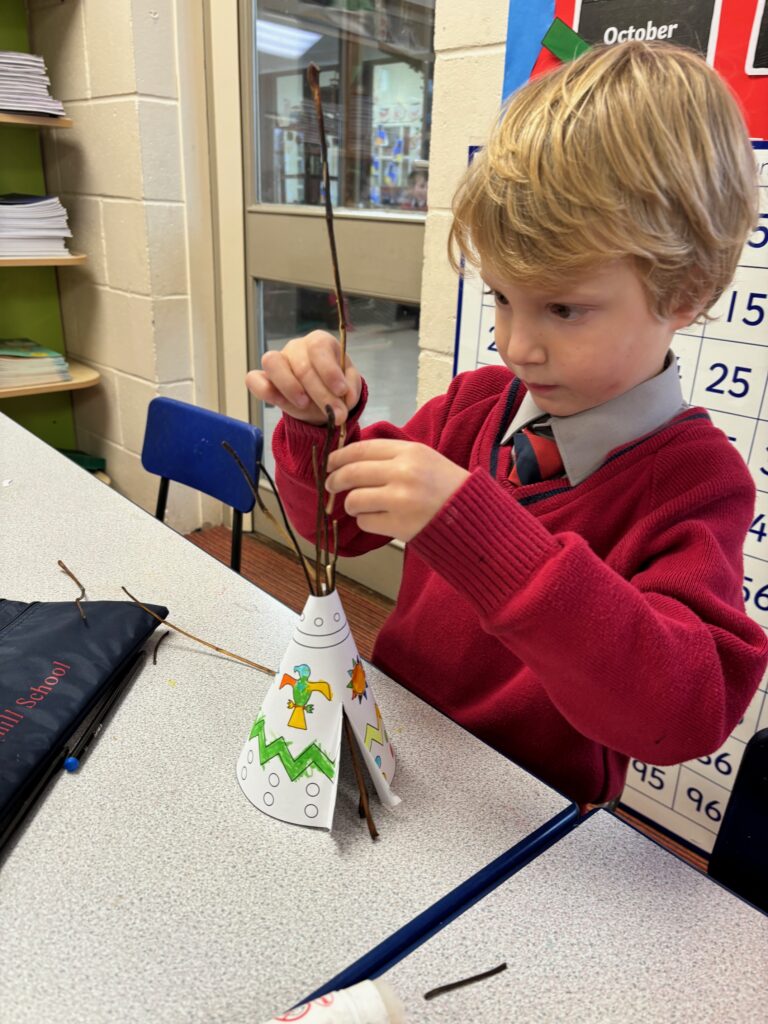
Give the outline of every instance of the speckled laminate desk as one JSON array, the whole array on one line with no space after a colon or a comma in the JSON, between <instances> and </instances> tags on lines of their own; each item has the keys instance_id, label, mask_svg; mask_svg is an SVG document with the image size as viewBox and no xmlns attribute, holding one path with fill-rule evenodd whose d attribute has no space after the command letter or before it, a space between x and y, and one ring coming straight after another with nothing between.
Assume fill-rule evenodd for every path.
<instances>
[{"instance_id":1,"label":"speckled laminate desk","mask_svg":"<svg viewBox=\"0 0 768 1024\"><path fill-rule=\"evenodd\" d=\"M234 776L237 758L269 683L267 676L225 660L172 632L159 650L157 666L146 665L78 774L58 779L0 868L0 1019L18 1024L149 1022L256 1022L302 998L501 856L537 830L560 830L575 813L573 806L373 669L370 676L399 758L395 787L401 806L389 813L373 802L381 837L374 845L357 814L357 796L349 766L342 776L332 834L293 827L262 815L243 795ZM15 600L69 600L78 591L56 565L61 558L81 580L90 599L122 599L121 583L141 599L168 605L171 622L263 664L277 665L296 620L292 612L0 415L0 595Z\"/></svg>"},{"instance_id":2,"label":"speckled laminate desk","mask_svg":"<svg viewBox=\"0 0 768 1024\"><path fill-rule=\"evenodd\" d=\"M409 1024L463 1024L495 1021L522 1024L735 1024L764 1019L768 1005L768 918L608 813L600 810L385 974L407 1006ZM423 994L432 988L491 969L505 960L509 969L491 978L425 1002Z\"/></svg>"}]
</instances>

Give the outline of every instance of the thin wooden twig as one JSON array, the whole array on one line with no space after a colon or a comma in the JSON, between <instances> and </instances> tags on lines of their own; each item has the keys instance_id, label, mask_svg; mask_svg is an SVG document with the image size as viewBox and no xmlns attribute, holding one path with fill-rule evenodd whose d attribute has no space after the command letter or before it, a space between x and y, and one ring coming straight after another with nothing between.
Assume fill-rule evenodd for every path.
<instances>
[{"instance_id":1,"label":"thin wooden twig","mask_svg":"<svg viewBox=\"0 0 768 1024\"><path fill-rule=\"evenodd\" d=\"M80 603L85 597L86 591L82 584L60 558L57 563L59 566L75 583L80 588L81 592L79 596L74 600L82 620L87 621L86 613Z\"/></svg>"},{"instance_id":2,"label":"thin wooden twig","mask_svg":"<svg viewBox=\"0 0 768 1024\"><path fill-rule=\"evenodd\" d=\"M222 441L221 445L236 462L260 510L287 541L296 554L305 576L308 588L310 594L315 594L316 590L312 583L306 561L291 527L275 485L263 464L259 463L260 471L270 484L278 504L279 509L284 522L284 526L280 523L265 504L252 477L237 453L227 441Z\"/></svg>"},{"instance_id":3,"label":"thin wooden twig","mask_svg":"<svg viewBox=\"0 0 768 1024\"><path fill-rule=\"evenodd\" d=\"M157 656L158 650L161 644L170 634L170 630L166 630L159 638L154 648L153 653L153 665L157 665Z\"/></svg>"},{"instance_id":4,"label":"thin wooden twig","mask_svg":"<svg viewBox=\"0 0 768 1024\"><path fill-rule=\"evenodd\" d=\"M378 833L370 809L366 787L361 768L359 763L355 740L348 717L342 712L345 733L352 757L353 767L360 795L360 804L367 823L368 829L372 840L378 839Z\"/></svg>"},{"instance_id":5,"label":"thin wooden twig","mask_svg":"<svg viewBox=\"0 0 768 1024\"><path fill-rule=\"evenodd\" d=\"M336 582L338 555L338 520L334 519L332 522L333 542L333 557L331 566L332 588L334 591L336 588Z\"/></svg>"},{"instance_id":6,"label":"thin wooden twig","mask_svg":"<svg viewBox=\"0 0 768 1024\"><path fill-rule=\"evenodd\" d=\"M312 445L312 465L317 497L317 504L315 528L315 577L319 594L324 593L323 552L322 546L323 526L325 515L323 493L320 480L317 445Z\"/></svg>"},{"instance_id":7,"label":"thin wooden twig","mask_svg":"<svg viewBox=\"0 0 768 1024\"><path fill-rule=\"evenodd\" d=\"M319 67L311 62L307 69L307 77L316 112L319 130L322 166L322 175L324 191L325 218L330 248L333 271L341 349L341 366L343 372L346 368L346 339L347 327L344 310L344 303L335 238L326 134L319 78Z\"/></svg>"},{"instance_id":8,"label":"thin wooden twig","mask_svg":"<svg viewBox=\"0 0 768 1024\"><path fill-rule=\"evenodd\" d=\"M260 471L264 476L271 487L278 505L287 532L293 539L295 549L301 558L301 564L305 571L305 576L307 579L310 594L316 594L317 590L317 584L313 585L310 579L310 567L307 559L301 551L298 543L292 529L286 512L274 481L268 472L264 464L260 462ZM267 509L267 513L269 516L269 510Z\"/></svg>"},{"instance_id":9,"label":"thin wooden twig","mask_svg":"<svg viewBox=\"0 0 768 1024\"><path fill-rule=\"evenodd\" d=\"M220 654L270 675L276 675L276 670L250 660L200 638L165 619L158 615L135 597L124 587L120 587L132 601L148 614L171 629Z\"/></svg>"},{"instance_id":10,"label":"thin wooden twig","mask_svg":"<svg viewBox=\"0 0 768 1024\"><path fill-rule=\"evenodd\" d=\"M506 970L508 964L504 962L494 968L484 972L450 983L440 986L431 990L424 994L424 1000L431 1000L437 996L477 982L489 978Z\"/></svg>"},{"instance_id":11,"label":"thin wooden twig","mask_svg":"<svg viewBox=\"0 0 768 1024\"><path fill-rule=\"evenodd\" d=\"M318 589L318 593L322 593L321 586L321 566L322 562L321 547L322 521L324 513L322 503L320 499L319 467L318 462L318 452L317 445L313 444L311 453L313 474L318 502L318 506L316 511L315 532L315 578L317 582Z\"/></svg>"}]
</instances>

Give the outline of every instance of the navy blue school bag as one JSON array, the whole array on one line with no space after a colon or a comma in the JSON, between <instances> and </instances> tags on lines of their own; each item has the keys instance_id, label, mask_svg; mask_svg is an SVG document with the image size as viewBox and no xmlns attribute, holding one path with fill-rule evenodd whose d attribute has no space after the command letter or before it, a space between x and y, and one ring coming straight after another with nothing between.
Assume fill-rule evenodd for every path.
<instances>
[{"instance_id":1,"label":"navy blue school bag","mask_svg":"<svg viewBox=\"0 0 768 1024\"><path fill-rule=\"evenodd\" d=\"M15 831L49 781L60 772L70 744L87 725L94 713L135 667L145 642L160 623L136 604L128 601L84 601L85 620L74 602L20 602L0 599L0 849ZM169 612L163 606L147 605L162 620Z\"/></svg>"}]
</instances>

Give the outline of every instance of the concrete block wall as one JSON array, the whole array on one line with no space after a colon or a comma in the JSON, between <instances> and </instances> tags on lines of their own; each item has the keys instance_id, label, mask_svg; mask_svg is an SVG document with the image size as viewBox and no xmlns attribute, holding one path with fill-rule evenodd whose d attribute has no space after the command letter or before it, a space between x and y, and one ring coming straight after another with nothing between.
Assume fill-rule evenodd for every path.
<instances>
[{"instance_id":1,"label":"concrete block wall","mask_svg":"<svg viewBox=\"0 0 768 1024\"><path fill-rule=\"evenodd\" d=\"M451 218L451 199L457 183L466 165L469 145L483 144L500 105L502 88L509 0L472 0L471 11L465 0L436 0L435 21L435 65L429 183L421 306L418 405L445 391L452 377L458 282L447 261L447 241Z\"/></svg>"},{"instance_id":2,"label":"concrete block wall","mask_svg":"<svg viewBox=\"0 0 768 1024\"><path fill-rule=\"evenodd\" d=\"M73 394L78 445L86 451L104 456L114 487L147 509L154 509L158 479L147 474L139 464L147 405L158 393L193 402L195 394L190 326L190 298L185 190L182 157L176 22L178 0L69 0L65 3L29 0L32 47L46 59L54 95L63 101L75 127L42 133L48 192L58 194L67 209L73 234L73 249L88 254L85 265L59 270L59 286L67 351L74 358L98 368L103 379L97 387ZM182 532L201 525L203 508L199 495L178 486L171 487L167 521Z\"/></svg>"}]
</instances>

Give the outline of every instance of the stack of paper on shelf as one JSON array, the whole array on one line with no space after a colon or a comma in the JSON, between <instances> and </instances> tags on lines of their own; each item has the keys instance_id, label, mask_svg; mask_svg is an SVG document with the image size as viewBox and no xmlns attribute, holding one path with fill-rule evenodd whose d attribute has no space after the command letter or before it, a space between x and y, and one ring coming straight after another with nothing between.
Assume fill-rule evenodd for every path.
<instances>
[{"instance_id":1,"label":"stack of paper on shelf","mask_svg":"<svg viewBox=\"0 0 768 1024\"><path fill-rule=\"evenodd\" d=\"M65 113L61 102L50 96L50 80L42 57L26 53L0 51L0 111L4 112L59 116Z\"/></svg>"},{"instance_id":2,"label":"stack of paper on shelf","mask_svg":"<svg viewBox=\"0 0 768 1024\"><path fill-rule=\"evenodd\" d=\"M23 257L59 257L68 253L64 238L71 237L66 211L57 197L8 194L0 196L0 258Z\"/></svg>"},{"instance_id":3,"label":"stack of paper on shelf","mask_svg":"<svg viewBox=\"0 0 768 1024\"><path fill-rule=\"evenodd\" d=\"M0 389L12 387L20 387L53 383L72 380L68 365L62 355L27 338L11 339L0 338Z\"/></svg>"}]
</instances>

